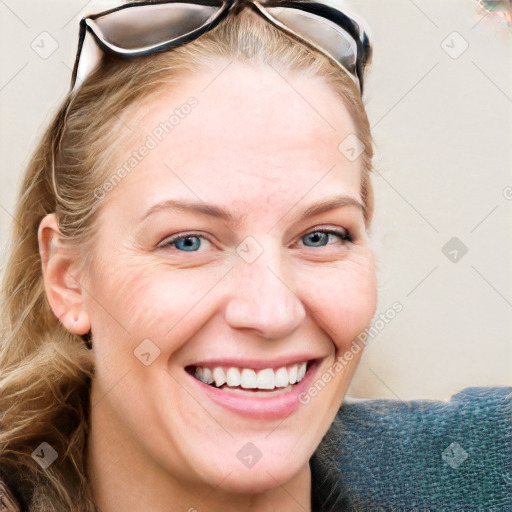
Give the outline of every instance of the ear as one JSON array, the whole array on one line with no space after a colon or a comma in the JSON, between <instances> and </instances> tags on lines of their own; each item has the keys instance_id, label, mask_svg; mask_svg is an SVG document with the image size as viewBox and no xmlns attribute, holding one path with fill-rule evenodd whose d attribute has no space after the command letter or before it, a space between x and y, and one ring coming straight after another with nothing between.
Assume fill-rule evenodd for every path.
<instances>
[{"instance_id":1,"label":"ear","mask_svg":"<svg viewBox=\"0 0 512 512\"><path fill-rule=\"evenodd\" d=\"M39 251L41 256L44 285L47 298L52 310L64 327L73 334L82 335L90 332L90 321L83 304L83 289L80 281L80 276L75 274L73 270L76 262L76 254L62 242L56 214L52 213L45 216L39 225L38 234Z\"/></svg>"}]
</instances>

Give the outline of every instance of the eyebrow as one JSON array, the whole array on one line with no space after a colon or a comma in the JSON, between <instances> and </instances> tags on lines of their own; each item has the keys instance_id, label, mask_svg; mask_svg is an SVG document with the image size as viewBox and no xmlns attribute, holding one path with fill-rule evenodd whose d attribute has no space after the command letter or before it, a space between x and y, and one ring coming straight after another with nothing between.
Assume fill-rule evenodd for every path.
<instances>
[{"instance_id":1,"label":"eyebrow","mask_svg":"<svg viewBox=\"0 0 512 512\"><path fill-rule=\"evenodd\" d=\"M142 217L141 222L157 212L168 210L178 210L191 211L201 215L220 219L231 224L239 224L245 217L246 215L236 216L223 207L217 205L201 202L178 200L171 199L163 201L152 206ZM350 196L344 195L339 195L321 201L310 206L300 212L299 216L299 220L303 220L331 210L343 207L350 206L356 207L364 212L364 206L361 202Z\"/></svg>"},{"instance_id":2,"label":"eyebrow","mask_svg":"<svg viewBox=\"0 0 512 512\"><path fill-rule=\"evenodd\" d=\"M364 212L365 208L363 204L351 196L341 195L318 202L307 208L300 213L299 217L301 220L312 217L331 210L348 206L354 206Z\"/></svg>"}]
</instances>

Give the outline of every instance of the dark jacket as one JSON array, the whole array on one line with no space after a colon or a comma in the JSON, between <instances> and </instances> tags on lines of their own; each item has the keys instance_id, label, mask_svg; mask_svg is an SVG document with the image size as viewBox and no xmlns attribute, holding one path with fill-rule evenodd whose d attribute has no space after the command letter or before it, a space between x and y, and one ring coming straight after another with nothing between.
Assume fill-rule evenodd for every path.
<instances>
[{"instance_id":1,"label":"dark jacket","mask_svg":"<svg viewBox=\"0 0 512 512\"><path fill-rule=\"evenodd\" d=\"M496 388L468 388L453 396L450 401L417 400L411 401L387 400L361 400L347 399L341 407L333 424L312 458L310 463L312 474L312 512L429 512L482 511L501 512L512 511L511 471L512 467L512 388ZM0 490L1 512L28 512L23 507L18 508L16 496L21 501L14 482L10 482L12 492Z\"/></svg>"}]
</instances>

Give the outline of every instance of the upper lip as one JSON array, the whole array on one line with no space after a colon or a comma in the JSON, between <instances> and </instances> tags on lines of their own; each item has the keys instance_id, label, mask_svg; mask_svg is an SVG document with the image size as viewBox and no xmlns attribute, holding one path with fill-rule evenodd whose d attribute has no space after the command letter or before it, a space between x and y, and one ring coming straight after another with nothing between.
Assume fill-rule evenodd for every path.
<instances>
[{"instance_id":1,"label":"upper lip","mask_svg":"<svg viewBox=\"0 0 512 512\"><path fill-rule=\"evenodd\" d=\"M186 367L206 367L210 368L221 367L231 367L257 369L264 369L268 368L277 369L299 363L312 361L322 359L324 356L318 356L304 354L300 355L286 356L271 360L242 358L218 359L205 360L186 365Z\"/></svg>"}]
</instances>

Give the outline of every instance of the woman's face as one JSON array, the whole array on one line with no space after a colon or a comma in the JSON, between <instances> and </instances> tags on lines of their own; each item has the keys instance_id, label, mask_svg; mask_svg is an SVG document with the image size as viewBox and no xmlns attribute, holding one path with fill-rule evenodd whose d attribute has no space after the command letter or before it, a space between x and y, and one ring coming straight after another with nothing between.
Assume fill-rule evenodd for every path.
<instances>
[{"instance_id":1,"label":"woman's face","mask_svg":"<svg viewBox=\"0 0 512 512\"><path fill-rule=\"evenodd\" d=\"M83 279L85 309L93 332L95 371L92 393L92 422L113 444L122 445L131 463L191 486L205 484L243 493L261 492L293 478L302 471L327 430L345 394L361 353L338 372L331 366L372 319L377 304L374 265L360 205L361 161L346 158L337 146L356 130L340 99L318 79L280 75L271 68L220 63L215 70L188 75L123 118L128 138L119 142L112 174L133 156L138 162L103 199L89 273ZM320 380L321 392L305 401L309 389ZM307 371L300 383L290 384L298 378L306 365Z\"/></svg>"}]
</instances>

